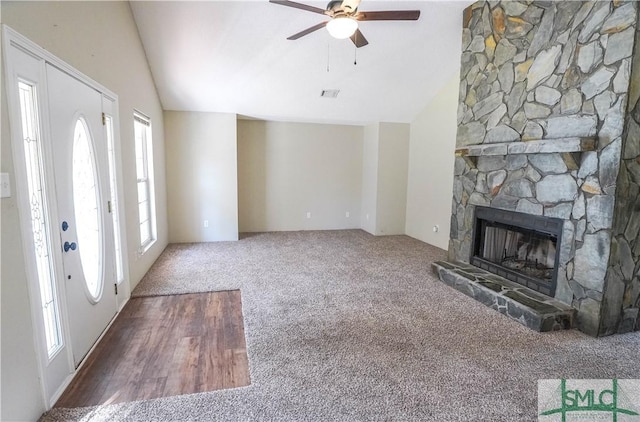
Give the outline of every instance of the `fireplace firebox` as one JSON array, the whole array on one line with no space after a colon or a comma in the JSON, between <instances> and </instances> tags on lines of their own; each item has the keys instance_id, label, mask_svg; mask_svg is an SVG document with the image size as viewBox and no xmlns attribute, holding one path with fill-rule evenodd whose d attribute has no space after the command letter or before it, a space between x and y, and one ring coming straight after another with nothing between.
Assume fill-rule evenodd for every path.
<instances>
[{"instance_id":1,"label":"fireplace firebox","mask_svg":"<svg viewBox=\"0 0 640 422\"><path fill-rule=\"evenodd\" d=\"M476 266L551 297L555 295L562 232L563 220L556 218L537 216L517 212L478 206L475 208L474 233L470 263Z\"/></svg>"}]
</instances>

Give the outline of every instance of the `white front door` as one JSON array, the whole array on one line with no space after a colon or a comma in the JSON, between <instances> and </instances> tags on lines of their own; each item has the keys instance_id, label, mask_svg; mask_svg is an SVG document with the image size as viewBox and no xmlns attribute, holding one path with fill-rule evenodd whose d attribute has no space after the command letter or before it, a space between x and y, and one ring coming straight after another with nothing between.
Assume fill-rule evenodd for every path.
<instances>
[{"instance_id":1,"label":"white front door","mask_svg":"<svg viewBox=\"0 0 640 422\"><path fill-rule=\"evenodd\" d=\"M74 365L77 367L117 312L115 286L116 281L112 221L110 214L108 148L102 116L102 94L57 68L47 64L46 69L53 165L59 230L62 247L66 303Z\"/></svg>"}]
</instances>

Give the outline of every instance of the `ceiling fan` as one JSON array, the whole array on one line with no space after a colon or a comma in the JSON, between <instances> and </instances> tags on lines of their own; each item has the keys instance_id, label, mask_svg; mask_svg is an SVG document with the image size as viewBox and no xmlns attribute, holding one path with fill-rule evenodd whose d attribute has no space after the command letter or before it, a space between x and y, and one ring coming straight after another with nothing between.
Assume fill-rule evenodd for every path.
<instances>
[{"instance_id":1,"label":"ceiling fan","mask_svg":"<svg viewBox=\"0 0 640 422\"><path fill-rule=\"evenodd\" d=\"M295 40L309 34L326 26L328 31L334 38L343 39L350 38L357 48L365 46L369 43L358 28L358 21L403 20L417 20L421 14L419 10L375 11L357 11L361 0L338 0L330 1L325 9L285 0L268 0L272 3L304 10L328 16L330 19L306 29L287 38L289 40Z\"/></svg>"}]
</instances>

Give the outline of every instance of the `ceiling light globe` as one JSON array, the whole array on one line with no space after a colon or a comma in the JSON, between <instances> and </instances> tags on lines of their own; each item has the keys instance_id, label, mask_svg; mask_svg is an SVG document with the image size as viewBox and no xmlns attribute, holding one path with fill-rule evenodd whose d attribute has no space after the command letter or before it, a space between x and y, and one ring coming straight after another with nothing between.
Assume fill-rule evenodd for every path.
<instances>
[{"instance_id":1,"label":"ceiling light globe","mask_svg":"<svg viewBox=\"0 0 640 422\"><path fill-rule=\"evenodd\" d=\"M351 37L359 27L357 21L348 17L336 17L327 23L326 27L331 36L337 39L345 39Z\"/></svg>"}]
</instances>

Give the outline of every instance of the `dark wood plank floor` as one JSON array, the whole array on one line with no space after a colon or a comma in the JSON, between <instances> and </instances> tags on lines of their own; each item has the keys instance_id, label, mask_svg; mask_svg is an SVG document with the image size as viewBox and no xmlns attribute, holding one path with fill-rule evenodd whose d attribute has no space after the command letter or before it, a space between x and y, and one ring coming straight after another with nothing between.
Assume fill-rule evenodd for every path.
<instances>
[{"instance_id":1,"label":"dark wood plank floor","mask_svg":"<svg viewBox=\"0 0 640 422\"><path fill-rule=\"evenodd\" d=\"M240 290L234 291L139 298L132 298L127 304L70 385L56 403L56 407L75 407L131 401L217 390L249 385L250 381L242 314Z\"/></svg>"}]
</instances>

